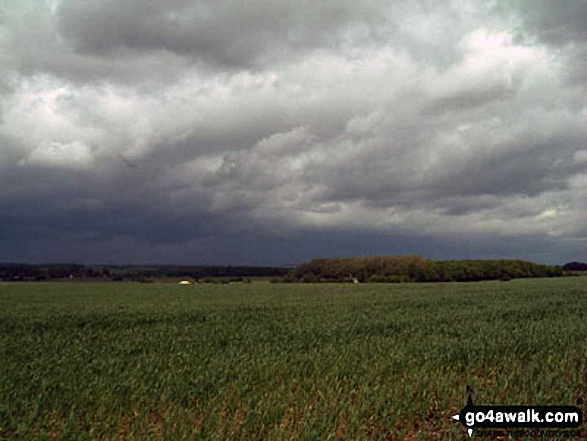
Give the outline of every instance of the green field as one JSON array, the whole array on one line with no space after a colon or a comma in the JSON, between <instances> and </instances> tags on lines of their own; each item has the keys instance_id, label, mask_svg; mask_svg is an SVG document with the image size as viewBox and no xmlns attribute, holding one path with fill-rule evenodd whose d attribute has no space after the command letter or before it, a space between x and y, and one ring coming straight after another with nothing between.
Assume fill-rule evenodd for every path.
<instances>
[{"instance_id":1,"label":"green field","mask_svg":"<svg viewBox=\"0 0 587 441\"><path fill-rule=\"evenodd\" d=\"M587 400L587 277L469 283L423 284L311 284L169 285L121 283L0 283L0 437L11 439L187 439L298 440L357 439L429 440L464 439L464 428L449 418L466 403L465 385L473 387L477 404L575 405L578 399Z\"/></svg>"}]
</instances>

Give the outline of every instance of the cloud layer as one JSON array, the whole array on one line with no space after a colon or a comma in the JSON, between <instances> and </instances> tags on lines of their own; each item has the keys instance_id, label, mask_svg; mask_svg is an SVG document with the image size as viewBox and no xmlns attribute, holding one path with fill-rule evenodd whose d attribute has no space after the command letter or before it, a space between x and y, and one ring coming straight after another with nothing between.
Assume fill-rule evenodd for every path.
<instances>
[{"instance_id":1,"label":"cloud layer","mask_svg":"<svg viewBox=\"0 0 587 441\"><path fill-rule=\"evenodd\" d=\"M555 263L582 258L587 240L587 68L586 2L572 0L556 6L551 2L444 2L266 1L168 1L29 0L3 5L0 27L0 260L53 261L283 264L325 255L420 253L437 258L517 257Z\"/></svg>"}]
</instances>

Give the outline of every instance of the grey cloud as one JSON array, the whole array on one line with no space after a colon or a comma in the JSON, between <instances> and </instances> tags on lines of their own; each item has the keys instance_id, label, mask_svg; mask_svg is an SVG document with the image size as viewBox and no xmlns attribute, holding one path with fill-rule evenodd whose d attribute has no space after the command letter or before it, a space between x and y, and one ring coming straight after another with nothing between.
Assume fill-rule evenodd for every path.
<instances>
[{"instance_id":1,"label":"grey cloud","mask_svg":"<svg viewBox=\"0 0 587 441\"><path fill-rule=\"evenodd\" d=\"M307 120L308 133L287 153L278 147L275 152L253 145L237 148L238 153L226 155L221 166L204 181L219 192L239 191L239 201L255 204L267 196L260 193L283 188L286 195L298 194L299 207L315 212L324 211L324 203L360 200L371 206L388 207L430 207L452 195L466 198L485 195L504 197L523 195L534 197L546 192L567 190L570 177L584 172L585 166L572 163L574 152L584 146L585 134L581 129L581 121L563 111L543 111L541 101L536 102L538 110L524 109L528 104L526 95L513 88L498 88L494 97L482 83L478 91L470 86L440 99L445 112L428 110L439 102L420 95L410 102L395 102L384 110L380 117L351 117L336 130L318 134L316 130L322 122L320 114L314 122ZM453 141L438 141L457 130L458 124L473 125L471 133ZM281 132L269 139L285 139L286 132ZM462 208L451 209L449 204L446 213L461 212ZM494 127L495 115L500 115L501 123ZM256 192L258 197L243 198ZM471 99L462 100L463 93ZM453 198L450 203L460 206ZM567 104L560 101L561 109Z\"/></svg>"},{"instance_id":2,"label":"grey cloud","mask_svg":"<svg viewBox=\"0 0 587 441\"><path fill-rule=\"evenodd\" d=\"M561 2L554 2L547 0L525 0L517 2L508 2L504 8L513 8L519 12L524 24L530 31L535 33L542 39L550 43L561 44L565 44L571 42L583 42L587 40L587 28L584 23L587 23L587 2L580 0L572 0Z\"/></svg>"},{"instance_id":3,"label":"grey cloud","mask_svg":"<svg viewBox=\"0 0 587 441\"><path fill-rule=\"evenodd\" d=\"M222 264L291 265L317 257L347 257L351 255L378 255L421 254L433 259L518 258L552 264L561 264L582 255L582 245L579 241L567 242L556 238L540 236L515 237L509 236L498 238L490 236L478 236L473 243L470 238L463 235L446 237L418 235L405 235L393 232L373 234L342 229L316 232L299 230L293 235L272 236L251 228L246 233L217 235L196 240L186 240L173 244L157 243L151 244L125 237L100 238L77 234L61 234L56 242L52 240L35 240L31 242L22 237L16 242L0 240L0 261L11 259L18 261L42 262L128 263ZM552 249L560 250L553 255Z\"/></svg>"},{"instance_id":4,"label":"grey cloud","mask_svg":"<svg viewBox=\"0 0 587 441\"><path fill-rule=\"evenodd\" d=\"M1 55L2 65L5 69L16 69L20 71L30 71L33 67L35 59L42 58L46 52L51 52L57 42L55 24L51 17L50 9L45 2L37 1L5 2L2 6L2 17L0 21L0 44L3 50Z\"/></svg>"},{"instance_id":5,"label":"grey cloud","mask_svg":"<svg viewBox=\"0 0 587 441\"><path fill-rule=\"evenodd\" d=\"M441 116L437 118L422 118L419 126L407 131L400 131L393 127L388 127L383 137L352 144L354 148L338 149L353 152L336 158L336 148L332 148L332 160L309 165L309 175L314 183L323 183L326 190L320 196L327 201L360 200L382 206L392 206L396 204L403 206L428 205L438 199L452 195L465 197L486 195L503 196L519 195L536 196L545 192L567 189L570 176L584 173L586 164L573 164L573 153L584 145L586 137L577 122L556 121L562 126L554 134L531 129L537 121L533 115L523 122L529 128L509 137L507 142L495 142L502 134L514 129L523 120L507 122L513 127L499 128L495 134L485 130L466 138L453 140L456 145L439 145L438 136L455 128L444 127L445 119ZM430 162L431 155L439 159Z\"/></svg>"},{"instance_id":6,"label":"grey cloud","mask_svg":"<svg viewBox=\"0 0 587 441\"><path fill-rule=\"evenodd\" d=\"M201 193L188 203L174 201L168 188L161 188L154 178L162 170L152 167L148 170L140 170L145 164L137 170L102 170L91 173L84 171L50 169L27 166L1 180L4 189L0 203L0 222L4 236L8 235L14 240L27 240L77 234L102 240L118 236L123 236L153 243L178 243L189 237L196 237L212 233L218 218L209 213L206 195ZM129 168L121 164L119 168Z\"/></svg>"},{"instance_id":7,"label":"grey cloud","mask_svg":"<svg viewBox=\"0 0 587 441\"><path fill-rule=\"evenodd\" d=\"M568 179L572 174L582 172L584 168L577 169L571 165L571 159L568 152L562 155L557 150L557 146L549 145L535 146L529 151L517 151L495 158L487 157L480 159L471 159L465 167L452 174L441 179L434 183L435 192L444 192L453 194L474 195L508 195L519 194L529 196L535 196L547 191L560 190L568 188Z\"/></svg>"},{"instance_id":8,"label":"grey cloud","mask_svg":"<svg viewBox=\"0 0 587 441\"><path fill-rule=\"evenodd\" d=\"M512 100L515 96L516 92L515 88L503 83L489 85L485 88L462 90L447 96L442 96L432 100L425 112L432 114L444 114L450 112L466 112L495 102Z\"/></svg>"},{"instance_id":9,"label":"grey cloud","mask_svg":"<svg viewBox=\"0 0 587 441\"><path fill-rule=\"evenodd\" d=\"M579 25L581 6L570 1L559 13L543 1L532 11L528 3L517 3L499 15L483 2L394 2L335 2L137 1L62 0L54 14L46 2L14 2L1 36L8 82L0 91L0 260L65 260L190 263L288 263L329 255L420 253L433 258L520 257L544 261L578 257L585 234L584 180L587 162L582 160L587 138L581 64L572 43L585 41ZM511 13L523 18L524 29L512 28ZM511 40L513 34L523 31L540 39ZM575 74L575 83L564 81Z\"/></svg>"},{"instance_id":10,"label":"grey cloud","mask_svg":"<svg viewBox=\"0 0 587 441\"><path fill-rule=\"evenodd\" d=\"M572 84L587 84L586 74L587 68L585 61L587 57L587 12L587 3L583 0L572 0L561 2L554 2L547 0L525 0L517 2L502 2L500 6L504 15L511 15L513 10L522 23L518 30L521 40L530 43L536 38L543 43L564 49L569 60L565 77Z\"/></svg>"},{"instance_id":11,"label":"grey cloud","mask_svg":"<svg viewBox=\"0 0 587 441\"><path fill-rule=\"evenodd\" d=\"M223 0L190 2L181 0L172 2L142 1L108 2L91 0L77 1L63 0L58 9L60 31L67 37L71 38L80 52L114 56L119 50L167 50L175 53L193 56L212 65L233 67L254 65L267 54L288 53L299 48L341 44L358 27L363 26L368 35L371 31L370 27L377 24L381 17L379 12L382 2L360 3L352 1L306 2L276 2L260 0L242 2Z\"/></svg>"},{"instance_id":12,"label":"grey cloud","mask_svg":"<svg viewBox=\"0 0 587 441\"><path fill-rule=\"evenodd\" d=\"M53 12L48 2L41 0L27 0L20 2L4 2L3 7L3 15L0 21L0 71L2 75L0 86L6 87L10 77L13 83L18 81L18 76L33 76L48 73L74 82L83 83L90 81L113 81L124 84L150 83L164 81L176 80L184 74L183 70L193 63L180 56L163 50L142 54L129 53L122 57L99 57L74 51L73 43L63 36L59 30L58 18ZM1 93L8 93L8 90L0 90Z\"/></svg>"}]
</instances>

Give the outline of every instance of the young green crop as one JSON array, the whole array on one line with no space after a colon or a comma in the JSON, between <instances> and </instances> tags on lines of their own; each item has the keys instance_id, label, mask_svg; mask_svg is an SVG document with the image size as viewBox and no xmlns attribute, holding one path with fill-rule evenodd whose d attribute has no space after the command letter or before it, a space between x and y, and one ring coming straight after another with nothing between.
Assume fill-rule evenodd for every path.
<instances>
[{"instance_id":1,"label":"young green crop","mask_svg":"<svg viewBox=\"0 0 587 441\"><path fill-rule=\"evenodd\" d=\"M449 418L465 404L465 385L473 387L478 404L573 404L587 397L587 290L585 277L454 284L293 284L178 285L44 283L0 284L0 437L15 439L388 439L462 439L463 428Z\"/></svg>"}]
</instances>

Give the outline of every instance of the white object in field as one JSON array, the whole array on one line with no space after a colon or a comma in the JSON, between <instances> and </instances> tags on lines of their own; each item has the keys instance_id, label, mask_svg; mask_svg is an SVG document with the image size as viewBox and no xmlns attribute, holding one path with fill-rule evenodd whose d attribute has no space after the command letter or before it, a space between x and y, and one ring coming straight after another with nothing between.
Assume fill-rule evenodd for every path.
<instances>
[{"instance_id":1,"label":"white object in field","mask_svg":"<svg viewBox=\"0 0 587 441\"><path fill-rule=\"evenodd\" d=\"M179 282L179 285L191 285L191 282L186 280L183 280Z\"/></svg>"}]
</instances>

